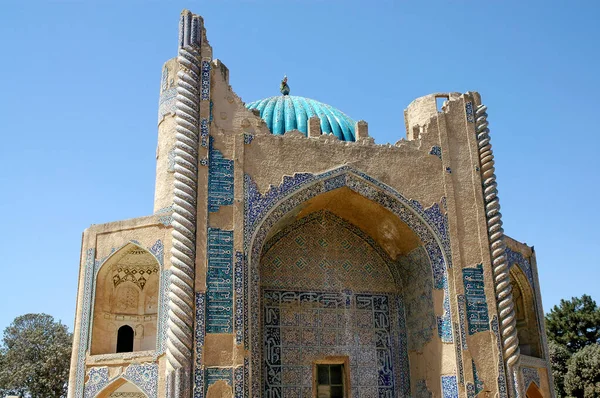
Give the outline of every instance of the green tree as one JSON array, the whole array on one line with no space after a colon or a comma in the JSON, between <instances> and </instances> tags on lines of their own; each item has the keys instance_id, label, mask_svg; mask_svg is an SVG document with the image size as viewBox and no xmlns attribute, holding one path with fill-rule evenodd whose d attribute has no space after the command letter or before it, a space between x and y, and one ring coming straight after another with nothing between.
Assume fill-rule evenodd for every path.
<instances>
[{"instance_id":1,"label":"green tree","mask_svg":"<svg viewBox=\"0 0 600 398\"><path fill-rule=\"evenodd\" d=\"M565 389L569 396L577 398L595 398L600 396L600 344L592 344L583 348L572 356L568 363L568 370L565 376Z\"/></svg>"},{"instance_id":2,"label":"green tree","mask_svg":"<svg viewBox=\"0 0 600 398\"><path fill-rule=\"evenodd\" d=\"M548 342L550 359L552 366L552 375L553 375L555 391L558 398L565 398L566 396L564 385L564 380L568 367L568 362L571 357L571 353L564 346L552 341Z\"/></svg>"},{"instance_id":3,"label":"green tree","mask_svg":"<svg viewBox=\"0 0 600 398\"><path fill-rule=\"evenodd\" d=\"M52 316L44 314L28 314L17 317L5 330L0 350L0 396L16 395L34 398L58 398L66 396L71 352L72 336L65 325L55 321Z\"/></svg>"},{"instance_id":4,"label":"green tree","mask_svg":"<svg viewBox=\"0 0 600 398\"><path fill-rule=\"evenodd\" d=\"M584 294L581 298L574 297L570 300L561 300L560 305L554 306L550 313L546 315L546 328L549 339L557 343L566 347L570 352L574 353L586 346L600 342L600 311L594 300L589 296Z\"/></svg>"}]
</instances>

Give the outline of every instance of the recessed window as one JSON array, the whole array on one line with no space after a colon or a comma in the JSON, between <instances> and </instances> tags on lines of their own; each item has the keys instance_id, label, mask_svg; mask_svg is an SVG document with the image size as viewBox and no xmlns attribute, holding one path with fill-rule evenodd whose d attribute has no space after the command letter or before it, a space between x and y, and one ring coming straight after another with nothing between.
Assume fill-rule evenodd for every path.
<instances>
[{"instance_id":1,"label":"recessed window","mask_svg":"<svg viewBox=\"0 0 600 398\"><path fill-rule=\"evenodd\" d=\"M317 398L341 398L345 397L344 390L344 368L342 364L319 364L317 367Z\"/></svg>"},{"instance_id":2,"label":"recessed window","mask_svg":"<svg viewBox=\"0 0 600 398\"><path fill-rule=\"evenodd\" d=\"M117 338L117 345L116 352L119 353L129 352L133 352L134 338L134 332L132 328L128 325L124 325L118 329Z\"/></svg>"}]
</instances>

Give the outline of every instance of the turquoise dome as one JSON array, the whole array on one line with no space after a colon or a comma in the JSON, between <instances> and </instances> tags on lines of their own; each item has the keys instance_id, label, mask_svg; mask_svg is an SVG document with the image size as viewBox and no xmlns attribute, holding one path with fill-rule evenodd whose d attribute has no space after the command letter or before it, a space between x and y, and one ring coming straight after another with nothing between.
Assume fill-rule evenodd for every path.
<instances>
[{"instance_id":1,"label":"turquoise dome","mask_svg":"<svg viewBox=\"0 0 600 398\"><path fill-rule=\"evenodd\" d=\"M339 139L345 141L355 141L355 122L345 114L335 108L312 99L297 96L285 95L280 95L256 101L246 105L247 109L259 109L261 117L266 123L272 133L276 135L281 135L292 130L299 130L306 136L308 132L308 119L316 115L320 120L321 130L323 134L333 133Z\"/></svg>"}]
</instances>

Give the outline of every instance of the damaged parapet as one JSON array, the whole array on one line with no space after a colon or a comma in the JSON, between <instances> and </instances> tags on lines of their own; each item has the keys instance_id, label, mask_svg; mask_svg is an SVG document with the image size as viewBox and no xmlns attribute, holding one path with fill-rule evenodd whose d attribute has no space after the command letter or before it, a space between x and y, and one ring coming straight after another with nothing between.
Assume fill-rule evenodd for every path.
<instances>
[{"instance_id":1,"label":"damaged parapet","mask_svg":"<svg viewBox=\"0 0 600 398\"><path fill-rule=\"evenodd\" d=\"M413 140L418 139L419 134L423 127L427 124L431 117L435 116L438 112L438 100L442 99L447 101L459 98L462 94L453 92L451 93L436 93L427 95L416 99L410 103L404 112L406 131L408 140Z\"/></svg>"}]
</instances>

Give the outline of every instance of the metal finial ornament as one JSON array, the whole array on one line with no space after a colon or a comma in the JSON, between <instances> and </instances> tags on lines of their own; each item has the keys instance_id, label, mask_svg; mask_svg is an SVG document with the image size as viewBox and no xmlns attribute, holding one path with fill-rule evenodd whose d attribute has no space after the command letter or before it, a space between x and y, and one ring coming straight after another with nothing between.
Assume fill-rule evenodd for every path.
<instances>
[{"instance_id":1,"label":"metal finial ornament","mask_svg":"<svg viewBox=\"0 0 600 398\"><path fill-rule=\"evenodd\" d=\"M288 84L287 83L287 76L284 75L284 77L282 81L281 80L280 91L284 96L289 95L290 92L290 88Z\"/></svg>"}]
</instances>

